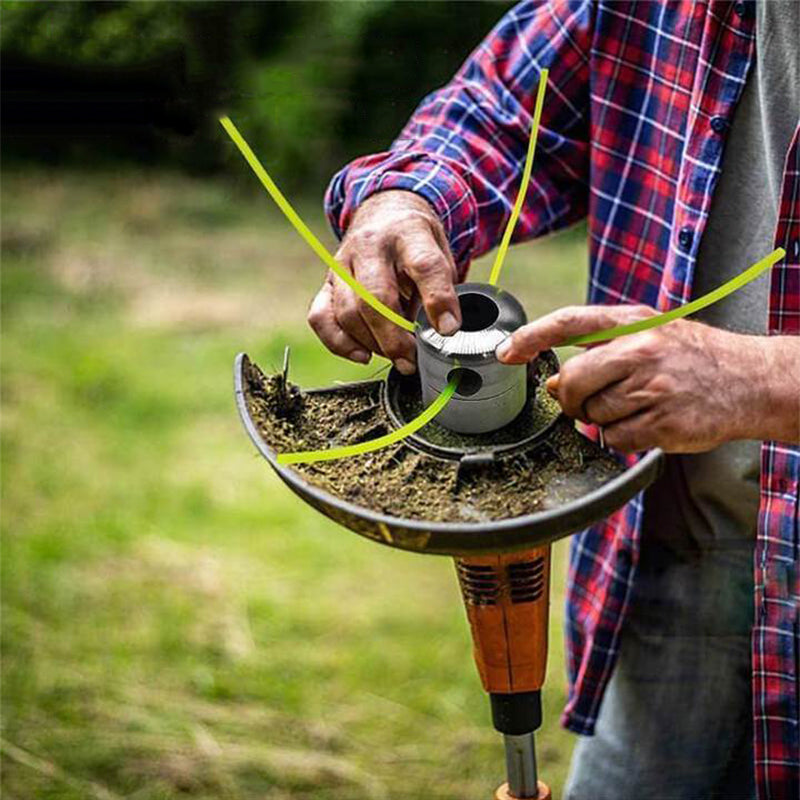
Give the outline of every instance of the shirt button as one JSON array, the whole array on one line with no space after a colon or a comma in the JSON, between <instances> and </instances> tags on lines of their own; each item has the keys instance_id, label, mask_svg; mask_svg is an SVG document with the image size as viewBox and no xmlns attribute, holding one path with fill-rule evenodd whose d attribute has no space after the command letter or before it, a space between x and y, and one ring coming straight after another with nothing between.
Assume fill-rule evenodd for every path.
<instances>
[{"instance_id":1,"label":"shirt button","mask_svg":"<svg viewBox=\"0 0 800 800\"><path fill-rule=\"evenodd\" d=\"M727 121L724 117L720 116L713 116L710 121L710 125L713 131L718 134L722 134L726 130L727 126Z\"/></svg>"},{"instance_id":2,"label":"shirt button","mask_svg":"<svg viewBox=\"0 0 800 800\"><path fill-rule=\"evenodd\" d=\"M740 17L744 16L746 12L746 7L744 2L735 2L733 9L736 15Z\"/></svg>"},{"instance_id":3,"label":"shirt button","mask_svg":"<svg viewBox=\"0 0 800 800\"><path fill-rule=\"evenodd\" d=\"M693 239L693 229L687 226L681 229L678 236L678 242L681 249L688 252L691 247Z\"/></svg>"}]
</instances>

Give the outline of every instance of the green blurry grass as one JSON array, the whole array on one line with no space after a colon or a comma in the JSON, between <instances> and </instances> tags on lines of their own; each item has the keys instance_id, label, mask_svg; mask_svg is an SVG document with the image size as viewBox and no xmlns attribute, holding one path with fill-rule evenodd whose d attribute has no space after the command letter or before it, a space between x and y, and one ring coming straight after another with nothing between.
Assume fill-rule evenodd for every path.
<instances>
[{"instance_id":1,"label":"green blurry grass","mask_svg":"<svg viewBox=\"0 0 800 800\"><path fill-rule=\"evenodd\" d=\"M293 346L293 379L307 386L372 376L378 366L359 367L329 357L304 326L305 309L323 271L265 198L249 191L251 178L245 171L230 185L160 174L9 173L2 187L2 538L3 798L320 798L489 798L503 774L503 757L472 662L469 637L451 561L386 550L336 527L289 494L256 455L239 427L232 403L231 370L234 353L246 349L265 369L279 366L284 345ZM535 315L583 297L585 250L580 231L512 250L502 280ZM565 692L561 630L565 545L556 548L546 720L539 737L540 770L560 795L572 740L556 723ZM312 228L325 233L322 216L314 204L300 204ZM486 279L490 264L486 258L472 271L475 279Z\"/></svg>"}]
</instances>

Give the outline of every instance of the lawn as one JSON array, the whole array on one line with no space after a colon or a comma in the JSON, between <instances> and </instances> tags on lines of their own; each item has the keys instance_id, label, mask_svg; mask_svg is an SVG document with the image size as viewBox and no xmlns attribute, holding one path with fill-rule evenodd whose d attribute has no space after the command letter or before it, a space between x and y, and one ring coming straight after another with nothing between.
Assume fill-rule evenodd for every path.
<instances>
[{"instance_id":1,"label":"lawn","mask_svg":"<svg viewBox=\"0 0 800 800\"><path fill-rule=\"evenodd\" d=\"M285 344L293 348L293 379L307 386L372 376L380 364L358 367L329 356L305 327L305 309L324 272L242 167L227 183L166 173L6 170L2 185L2 783L4 800L39 798L266 798L270 800L390 798L488 800L503 774L503 753L472 663L469 637L451 560L392 551L350 534L312 511L284 489L246 440L233 408L231 367L236 351L245 350L265 368L278 367ZM531 316L583 298L586 252L580 230L512 250L501 282L523 300ZM565 542L556 547L545 723L538 738L541 773L560 796L573 738L557 726L565 688L561 626L565 561ZM301 206L308 223L332 242L318 207L322 186ZM472 269L474 278L486 279L491 263L485 258Z\"/></svg>"}]
</instances>

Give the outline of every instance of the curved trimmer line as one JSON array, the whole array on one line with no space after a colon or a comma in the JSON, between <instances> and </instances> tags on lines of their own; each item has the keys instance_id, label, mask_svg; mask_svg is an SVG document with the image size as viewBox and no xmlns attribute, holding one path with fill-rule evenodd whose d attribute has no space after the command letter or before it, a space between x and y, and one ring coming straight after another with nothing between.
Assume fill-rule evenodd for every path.
<instances>
[{"instance_id":1,"label":"curved trimmer line","mask_svg":"<svg viewBox=\"0 0 800 800\"><path fill-rule=\"evenodd\" d=\"M416 325L380 301L364 287L345 269L340 265L303 221L280 190L229 117L224 115L219 121L276 204L300 235L329 268L349 286L353 291L373 308L394 323L408 331L414 333ZM529 184L549 71L542 68L535 105L530 138L520 188L496 256L489 280L490 285L496 285L498 280L514 229L518 220Z\"/></svg>"},{"instance_id":2,"label":"curved trimmer line","mask_svg":"<svg viewBox=\"0 0 800 800\"><path fill-rule=\"evenodd\" d=\"M403 317L376 298L339 264L303 221L279 189L229 117L224 115L219 121L274 201L292 225L323 262L369 305L391 321L412 333L416 331L416 325ZM323 450L278 454L277 461L283 465L331 460L367 453L400 441L428 424L448 403L457 389L457 380L451 380L435 401L415 419L385 436L351 446ZM529 183L548 74L548 69L542 69L534 112L531 134L520 188L490 275L490 285L496 285L515 225L519 217Z\"/></svg>"},{"instance_id":3,"label":"curved trimmer line","mask_svg":"<svg viewBox=\"0 0 800 800\"><path fill-rule=\"evenodd\" d=\"M413 333L416 326L376 298L339 264L302 220L278 188L228 116L220 117L220 123L238 148L276 204L301 236L328 267L348 285L360 297L381 314L399 326ZM688 316L726 297L756 278L787 255L782 248L778 248L734 278L703 296L675 309L640 321L566 339L557 346L588 345L659 327L674 320ZM451 381L434 402L415 419L395 431L370 441L344 447L321 450L279 454L276 459L283 465L331 460L367 453L400 441L428 424L448 403L457 389L457 381ZM511 238L522 207L529 183L549 70L542 68L534 111L531 134L520 188L490 275L489 284L496 285Z\"/></svg>"},{"instance_id":4,"label":"curved trimmer line","mask_svg":"<svg viewBox=\"0 0 800 800\"><path fill-rule=\"evenodd\" d=\"M559 346L592 344L659 327L677 319L688 316L726 297L758 277L783 258L786 254L784 248L778 248L734 278L703 296L671 311L633 323L619 326L589 334L572 337L562 342ZM331 460L370 452L400 441L423 427L435 417L448 403L457 388L457 380L451 380L443 391L425 411L409 423L386 435L369 441L346 447L323 450L291 453L278 455L277 459L280 464L308 463L316 461Z\"/></svg>"},{"instance_id":5,"label":"curved trimmer line","mask_svg":"<svg viewBox=\"0 0 800 800\"><path fill-rule=\"evenodd\" d=\"M360 297L373 308L394 323L412 333L415 331L415 325L379 300L364 287L345 269L340 265L303 221L271 178L229 117L224 116L219 119L222 126L236 145L264 187L289 221L322 261Z\"/></svg>"},{"instance_id":6,"label":"curved trimmer line","mask_svg":"<svg viewBox=\"0 0 800 800\"><path fill-rule=\"evenodd\" d=\"M659 327L672 321L693 314L726 297L755 279L782 259L787 254L783 248L778 248L732 279L699 298L667 312L632 323L617 326L592 333L571 337L562 342L557 346L586 345L607 341L618 337Z\"/></svg>"},{"instance_id":7,"label":"curved trimmer line","mask_svg":"<svg viewBox=\"0 0 800 800\"><path fill-rule=\"evenodd\" d=\"M493 286L497 284L514 229L521 212L529 184L537 141L540 122L549 69L541 69L540 78L534 111L530 138L521 183L513 209L502 238L489 278L489 284Z\"/></svg>"},{"instance_id":8,"label":"curved trimmer line","mask_svg":"<svg viewBox=\"0 0 800 800\"><path fill-rule=\"evenodd\" d=\"M278 463L284 465L332 460L347 457L364 454L398 442L422 428L432 420L447 404L453 395L458 385L458 380L454 378L450 380L445 388L429 406L415 419L390 433L372 440L344 447L279 454L277 458Z\"/></svg>"}]
</instances>

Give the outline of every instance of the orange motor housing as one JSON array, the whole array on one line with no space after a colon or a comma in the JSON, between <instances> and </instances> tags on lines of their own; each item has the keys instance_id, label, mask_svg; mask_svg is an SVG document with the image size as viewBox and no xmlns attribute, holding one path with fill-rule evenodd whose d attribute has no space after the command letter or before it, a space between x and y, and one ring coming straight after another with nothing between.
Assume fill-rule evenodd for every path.
<instances>
[{"instance_id":1,"label":"orange motor housing","mask_svg":"<svg viewBox=\"0 0 800 800\"><path fill-rule=\"evenodd\" d=\"M548 641L550 545L518 553L479 556L456 559L457 572L473 640L474 657L484 689L491 694L507 694L538 691L545 680Z\"/></svg>"},{"instance_id":2,"label":"orange motor housing","mask_svg":"<svg viewBox=\"0 0 800 800\"><path fill-rule=\"evenodd\" d=\"M499 788L495 797L499 800L515 800L519 798L550 799L549 788L538 779L535 753L534 732L542 723L541 688L545 678L548 642L550 546L517 553L488 555L456 559L456 567L473 639L474 657L484 689L489 693L494 727L504 736L508 782Z\"/></svg>"}]
</instances>

